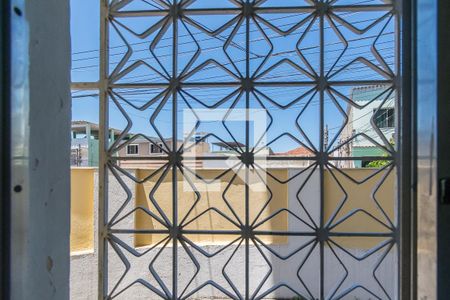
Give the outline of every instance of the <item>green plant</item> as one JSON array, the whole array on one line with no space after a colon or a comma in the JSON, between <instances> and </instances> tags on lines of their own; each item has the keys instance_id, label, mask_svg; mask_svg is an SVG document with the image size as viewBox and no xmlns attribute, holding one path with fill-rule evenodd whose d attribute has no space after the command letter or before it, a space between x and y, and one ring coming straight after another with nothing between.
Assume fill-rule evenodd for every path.
<instances>
[{"instance_id":1,"label":"green plant","mask_svg":"<svg viewBox=\"0 0 450 300\"><path fill-rule=\"evenodd\" d=\"M376 160L368 163L367 164L365 167L368 168L381 168L389 164L391 162L387 160ZM392 137L389 142L393 147L395 144L394 140ZM387 156L387 154L383 155L386 156Z\"/></svg>"},{"instance_id":2,"label":"green plant","mask_svg":"<svg viewBox=\"0 0 450 300\"><path fill-rule=\"evenodd\" d=\"M366 167L369 168L380 168L385 166L389 164L389 161L385 160L375 160L377 161L372 161L367 164Z\"/></svg>"}]
</instances>

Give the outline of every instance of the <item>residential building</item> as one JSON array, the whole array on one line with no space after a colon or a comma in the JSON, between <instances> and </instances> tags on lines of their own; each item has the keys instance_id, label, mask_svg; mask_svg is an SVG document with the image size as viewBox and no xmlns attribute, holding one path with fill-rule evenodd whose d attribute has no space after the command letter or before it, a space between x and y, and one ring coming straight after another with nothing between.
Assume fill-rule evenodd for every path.
<instances>
[{"instance_id":1,"label":"residential building","mask_svg":"<svg viewBox=\"0 0 450 300\"><path fill-rule=\"evenodd\" d=\"M280 160L271 161L267 166L272 167L275 165L278 167L295 168L304 168L309 166L314 163L314 154L307 148L303 146L298 147L282 153L273 153L271 156L293 157L294 158L291 160L278 161ZM311 160L306 159L311 156Z\"/></svg>"},{"instance_id":2,"label":"residential building","mask_svg":"<svg viewBox=\"0 0 450 300\"><path fill-rule=\"evenodd\" d=\"M91 122L80 120L82 121L72 121L71 126L71 166L92 167L97 167L99 162L99 125ZM110 128L109 140L112 142L118 138L122 131L117 129Z\"/></svg>"},{"instance_id":3,"label":"residential building","mask_svg":"<svg viewBox=\"0 0 450 300\"><path fill-rule=\"evenodd\" d=\"M118 150L118 155L122 159L117 163L121 168L130 169L146 168L155 169L159 168L165 164L166 160L156 158L167 156L167 152L172 150L173 144L173 139L169 138L163 140L159 138L152 137L148 138L140 137L134 138L130 137L130 139L123 142L123 146ZM184 157L195 156L199 156L210 152L209 142L201 141L190 147L184 149ZM184 165L194 165L197 167L201 167L202 162L200 160L184 161ZM180 149L183 144L183 140L177 140L177 148Z\"/></svg>"},{"instance_id":4,"label":"residential building","mask_svg":"<svg viewBox=\"0 0 450 300\"><path fill-rule=\"evenodd\" d=\"M347 109L348 121L341 135L340 142L341 146L337 154L342 157L363 157L386 156L387 154L383 147L388 143L393 143L395 134L396 113L395 112L395 93L392 93L388 87L384 85L378 85L374 86L360 87L352 89L351 98L355 105L349 105ZM345 162L347 165L340 167L365 167L371 162L371 158Z\"/></svg>"}]
</instances>

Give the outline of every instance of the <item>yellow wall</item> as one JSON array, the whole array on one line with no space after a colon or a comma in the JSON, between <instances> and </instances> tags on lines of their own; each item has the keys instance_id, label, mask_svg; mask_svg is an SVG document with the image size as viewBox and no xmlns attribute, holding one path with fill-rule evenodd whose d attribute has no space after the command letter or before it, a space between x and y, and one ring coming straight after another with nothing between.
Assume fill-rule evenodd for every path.
<instances>
[{"instance_id":1,"label":"yellow wall","mask_svg":"<svg viewBox=\"0 0 450 300\"><path fill-rule=\"evenodd\" d=\"M80 251L93 250L94 245L93 241L94 235L94 169L89 169L73 168L71 171L71 231L70 238L71 252Z\"/></svg>"},{"instance_id":2,"label":"yellow wall","mask_svg":"<svg viewBox=\"0 0 450 300\"><path fill-rule=\"evenodd\" d=\"M233 178L231 174L222 177L219 185L205 184L199 181L195 181L196 188L200 190L200 200L194 207L187 220L191 220L209 208L215 208L237 222L222 196L229 182L232 181L225 195L226 199L241 221L245 223L245 186L243 180L238 177ZM215 211L209 211L185 227L186 230L240 230L235 225ZM267 175L267 183L274 196L257 220L262 220L282 208L286 208L288 204L288 193L286 184L281 184ZM254 220L257 216L256 214L263 209L270 196L269 192L265 186L260 184L261 180L256 173L250 173L250 182L255 182L250 189L251 208L250 213L250 220ZM183 177L179 172L178 177L178 220L182 220L196 201L196 196L189 184L183 181ZM169 173L158 188L154 197L171 222L172 218L172 194L171 173ZM158 175L142 184L136 185L136 206L148 209L153 213L158 214L148 196L160 177L158 173ZM204 243L221 243L235 240L237 236L221 234L213 235L198 234L194 235L187 235L187 238L195 242ZM145 213L140 210L135 216L136 229L165 229L165 227ZM257 230L275 230L286 231L288 225L287 214L283 213L261 225ZM159 241L159 237L148 235L138 234L135 238L135 246L142 246ZM201 177L210 180L218 176L224 170L196 170ZM288 175L287 170L271 170L272 174L281 180L286 180ZM287 238L283 237L268 236L265 241L276 243L286 242ZM141 179L146 177L153 171L147 170L136 170L136 177Z\"/></svg>"},{"instance_id":3,"label":"yellow wall","mask_svg":"<svg viewBox=\"0 0 450 300\"><path fill-rule=\"evenodd\" d=\"M325 172L324 185L325 198L324 217L328 221L345 198L344 189L347 194L346 201L332 223L333 224L356 209L363 209L382 221L388 223L372 197L373 194L390 219L394 223L396 207L395 185L396 173L391 172L379 189L375 191L376 186L383 180L384 171L363 183L359 184L353 182L335 170ZM94 227L94 169L86 169L76 168L71 171L71 251L84 251L93 249ZM200 190L201 199L195 206L188 219L190 220L209 208L215 208L236 221L222 197L223 192L230 181L232 182L225 194L225 198L241 220L245 220L245 185L239 177L232 179L231 175L225 175L217 185L194 182ZM363 213L359 212L335 228L334 231L345 232L389 232L386 228ZM210 211L184 228L192 230L239 230L235 226L216 212ZM272 199L259 218L261 220L282 208L288 208L288 185L279 183L268 176L268 184L273 194ZM182 220L193 205L196 198L191 187L182 181L183 175L178 173L178 219ZM144 208L158 215L157 210L148 197L160 175L160 173L142 184L135 184L136 207ZM169 172L154 195L157 202L171 221L172 218L172 194L171 173ZM344 247L359 248L370 248L387 238L347 238L332 238ZM257 212L261 210L269 197L269 190L257 191L250 190L250 220L254 220ZM135 214L135 229L164 229L166 228L141 210ZM288 215L283 213L259 226L258 230L286 231L288 227ZM223 243L237 238L237 236L223 235L209 235L195 234L186 237L199 244L214 243ZM135 246L143 246L153 244L162 239L163 235L136 234L135 239ZM344 172L357 180L362 180L377 171L372 169L345 169ZM199 175L207 179L215 178L222 171L214 170L199 170ZM269 243L285 243L288 239L284 236L269 236L262 239ZM269 171L282 181L289 177L287 170L277 170ZM136 170L136 177L142 179L150 174L152 170ZM253 172L250 176L251 183L261 181Z\"/></svg>"},{"instance_id":4,"label":"yellow wall","mask_svg":"<svg viewBox=\"0 0 450 300\"><path fill-rule=\"evenodd\" d=\"M366 169L344 169L343 172L357 181L365 181L359 184L354 182L336 170L324 172L324 181L325 203L324 212L325 220L329 221L334 213L343 202L343 205L333 221L331 223L332 226L336 224L346 216L359 209L367 212L385 224L390 224L375 201L375 198L390 220L394 223L396 206L395 185L396 174L393 170L388 176L386 170L381 172L366 181L363 180L378 172L376 169ZM362 233L366 232L373 233L388 233L389 230L370 216L361 211L354 214L332 230L338 232ZM373 247L387 238L376 238L346 237L344 238L334 238L340 245L353 248L361 248L365 249ZM388 177L383 182L383 176ZM378 189L377 188L381 181L382 183Z\"/></svg>"}]
</instances>

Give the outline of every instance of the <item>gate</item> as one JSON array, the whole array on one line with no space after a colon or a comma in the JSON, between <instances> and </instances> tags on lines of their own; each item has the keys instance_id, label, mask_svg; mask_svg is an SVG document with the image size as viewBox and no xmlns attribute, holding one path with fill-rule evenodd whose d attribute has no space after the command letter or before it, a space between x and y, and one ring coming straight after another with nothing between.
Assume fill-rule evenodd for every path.
<instances>
[{"instance_id":1,"label":"gate","mask_svg":"<svg viewBox=\"0 0 450 300\"><path fill-rule=\"evenodd\" d=\"M99 299L187 299L198 298L255 299L400 299L400 204L399 131L402 127L400 87L401 50L399 4L384 0L103 0L101 8L101 31L99 213ZM111 126L124 130L115 141L108 137Z\"/></svg>"}]
</instances>

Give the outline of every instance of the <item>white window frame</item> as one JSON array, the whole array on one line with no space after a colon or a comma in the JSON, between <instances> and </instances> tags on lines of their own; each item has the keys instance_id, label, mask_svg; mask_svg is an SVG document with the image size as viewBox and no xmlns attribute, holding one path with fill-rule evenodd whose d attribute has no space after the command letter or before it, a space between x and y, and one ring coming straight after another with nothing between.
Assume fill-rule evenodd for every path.
<instances>
[{"instance_id":1,"label":"white window frame","mask_svg":"<svg viewBox=\"0 0 450 300\"><path fill-rule=\"evenodd\" d=\"M139 144L128 144L126 147L126 155L129 156L138 156L139 154ZM129 149L130 146L136 146L137 148L137 153L135 154L130 154L128 149Z\"/></svg>"},{"instance_id":2,"label":"white window frame","mask_svg":"<svg viewBox=\"0 0 450 300\"><path fill-rule=\"evenodd\" d=\"M161 143L149 143L149 154L162 154L163 152L163 144ZM154 147L160 150L159 152L152 152L152 147Z\"/></svg>"},{"instance_id":3,"label":"white window frame","mask_svg":"<svg viewBox=\"0 0 450 300\"><path fill-rule=\"evenodd\" d=\"M388 129L395 128L395 108L391 107L386 107L388 108L380 108L380 111L384 111L383 114L386 114L386 124L389 125L389 110L392 110L393 112L394 122L393 120L394 126L378 127L381 129ZM373 113L374 115L375 120L376 118L376 114L378 110L376 109L375 108ZM377 122L377 120L374 121ZM376 124L377 126L379 125L377 124Z\"/></svg>"}]
</instances>

